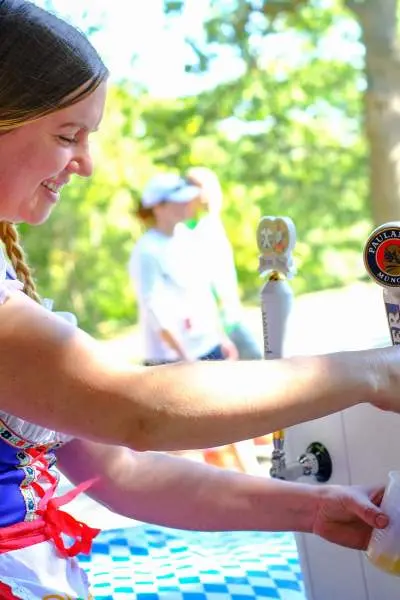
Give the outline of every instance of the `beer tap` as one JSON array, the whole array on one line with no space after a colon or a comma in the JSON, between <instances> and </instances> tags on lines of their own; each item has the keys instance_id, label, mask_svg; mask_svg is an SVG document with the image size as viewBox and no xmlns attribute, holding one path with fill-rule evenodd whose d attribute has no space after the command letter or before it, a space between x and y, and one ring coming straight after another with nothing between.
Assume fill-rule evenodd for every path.
<instances>
[{"instance_id":1,"label":"beer tap","mask_svg":"<svg viewBox=\"0 0 400 600\"><path fill-rule=\"evenodd\" d=\"M266 216L261 219L257 231L257 243L260 253L258 271L261 276L266 277L266 281L261 290L261 302L264 348L264 359L269 360L283 357L283 347L288 318L293 304L293 292L288 280L292 278L296 272L292 254L296 241L296 231L293 221L287 217L276 217ZM305 476L314 476L317 481L324 482L330 478L332 471L332 462L328 451L320 442L312 442L298 460L287 465L285 447L285 433L283 429L273 433L273 447L270 473L271 477L281 479L293 481Z\"/></svg>"}]
</instances>

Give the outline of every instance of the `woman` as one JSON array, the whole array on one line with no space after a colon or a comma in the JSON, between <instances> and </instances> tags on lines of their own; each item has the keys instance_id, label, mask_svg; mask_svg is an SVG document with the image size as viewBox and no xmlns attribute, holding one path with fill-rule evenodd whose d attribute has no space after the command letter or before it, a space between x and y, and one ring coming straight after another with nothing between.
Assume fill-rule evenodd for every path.
<instances>
[{"instance_id":1,"label":"woman","mask_svg":"<svg viewBox=\"0 0 400 600\"><path fill-rule=\"evenodd\" d=\"M79 551L89 552L94 532L59 509L71 496L53 500L58 478L55 469L56 454L60 469L83 490L91 483L90 495L111 509L132 518L175 527L204 530L288 530L312 532L336 543L355 548L365 548L372 526L386 527L388 520L376 505L380 503L381 489L333 486L312 486L274 481L221 470L151 451L209 447L253 437L367 401L387 410L400 411L400 354L398 348L273 361L209 361L152 367L135 367L116 363L95 340L40 305L13 224L24 221L34 225L43 222L60 199L60 191L72 175L89 176L92 170L88 144L89 134L99 126L103 109L107 72L94 50L81 33L25 0L0 0L0 191L1 237L10 262L1 256L0 333L0 598L37 599L58 594L89 599L89 585L74 556ZM72 546L64 546L63 532L75 540Z\"/></svg>"},{"instance_id":2,"label":"woman","mask_svg":"<svg viewBox=\"0 0 400 600\"><path fill-rule=\"evenodd\" d=\"M191 213L191 207L201 190L174 173L161 173L151 178L144 191L136 214L148 228L135 245L130 259L129 270L138 297L140 327L144 340L145 365L153 365L182 360L220 360L226 358L236 358L235 347L223 333L216 302L212 292L211 268L203 257L204 249L195 236L183 224Z\"/></svg>"},{"instance_id":3,"label":"woman","mask_svg":"<svg viewBox=\"0 0 400 600\"><path fill-rule=\"evenodd\" d=\"M255 360L262 358L261 350L257 341L243 320L243 311L239 294L236 269L232 247L225 230L221 217L223 198L221 186L215 173L206 167L191 167L186 174L186 179L191 183L199 187L201 191L200 201L197 205L195 212L195 218L188 221L187 225L194 230L199 242L204 250L204 260L208 266L213 291L218 302L225 331L236 348L240 359Z\"/></svg>"}]
</instances>

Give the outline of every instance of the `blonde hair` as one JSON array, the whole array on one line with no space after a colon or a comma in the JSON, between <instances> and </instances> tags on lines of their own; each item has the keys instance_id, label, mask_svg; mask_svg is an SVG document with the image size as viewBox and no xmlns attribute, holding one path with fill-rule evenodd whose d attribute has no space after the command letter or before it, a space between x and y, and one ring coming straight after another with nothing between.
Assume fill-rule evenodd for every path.
<instances>
[{"instance_id":1,"label":"blonde hair","mask_svg":"<svg viewBox=\"0 0 400 600\"><path fill-rule=\"evenodd\" d=\"M45 10L26 0L0 0L0 135L7 135L7 132L80 101L96 89L108 77L108 71L98 54L85 35L66 22ZM36 301L40 302L31 273L27 264L16 227L10 222L0 222L0 238L19 279L23 282L25 293Z\"/></svg>"},{"instance_id":2,"label":"blonde hair","mask_svg":"<svg viewBox=\"0 0 400 600\"><path fill-rule=\"evenodd\" d=\"M29 267L27 264L24 252L19 241L19 236L15 225L5 222L0 222L0 238L3 242L8 256L13 266L17 276L24 286L24 292L32 299L40 303L41 301L36 289Z\"/></svg>"},{"instance_id":3,"label":"blonde hair","mask_svg":"<svg viewBox=\"0 0 400 600\"><path fill-rule=\"evenodd\" d=\"M193 184L199 186L203 193L203 197L206 201L209 210L213 212L219 213L222 208L223 200L222 189L217 175L210 169L206 167L199 166L189 168L186 173L186 179Z\"/></svg>"}]
</instances>

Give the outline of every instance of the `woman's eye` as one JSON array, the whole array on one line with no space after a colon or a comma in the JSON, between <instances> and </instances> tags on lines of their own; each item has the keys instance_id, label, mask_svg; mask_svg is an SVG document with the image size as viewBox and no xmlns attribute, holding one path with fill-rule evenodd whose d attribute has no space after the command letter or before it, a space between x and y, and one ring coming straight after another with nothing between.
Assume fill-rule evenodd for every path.
<instances>
[{"instance_id":1,"label":"woman's eye","mask_svg":"<svg viewBox=\"0 0 400 600\"><path fill-rule=\"evenodd\" d=\"M77 143L77 139L75 138L70 138L66 136L63 136L59 135L58 138L64 143L69 144L73 144Z\"/></svg>"}]
</instances>

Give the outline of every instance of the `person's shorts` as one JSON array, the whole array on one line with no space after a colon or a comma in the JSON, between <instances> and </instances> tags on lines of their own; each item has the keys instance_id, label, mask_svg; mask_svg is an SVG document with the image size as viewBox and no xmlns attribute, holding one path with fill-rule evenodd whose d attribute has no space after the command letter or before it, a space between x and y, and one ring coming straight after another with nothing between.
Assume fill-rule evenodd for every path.
<instances>
[{"instance_id":1,"label":"person's shorts","mask_svg":"<svg viewBox=\"0 0 400 600\"><path fill-rule=\"evenodd\" d=\"M199 360L225 360L225 357L222 351L222 347L223 346L219 345L212 350L208 353L207 354L200 357Z\"/></svg>"},{"instance_id":2,"label":"person's shorts","mask_svg":"<svg viewBox=\"0 0 400 600\"><path fill-rule=\"evenodd\" d=\"M230 339L235 345L238 351L239 359L244 360L259 360L263 358L263 356L261 348L250 329L242 323L236 323L228 334Z\"/></svg>"},{"instance_id":3,"label":"person's shorts","mask_svg":"<svg viewBox=\"0 0 400 600\"><path fill-rule=\"evenodd\" d=\"M202 356L197 359L202 361L207 360L224 360L225 357L222 351L222 346L218 345L209 352ZM144 366L154 366L166 364L172 364L180 361L167 361L169 360L161 361L145 360L143 363Z\"/></svg>"}]
</instances>

